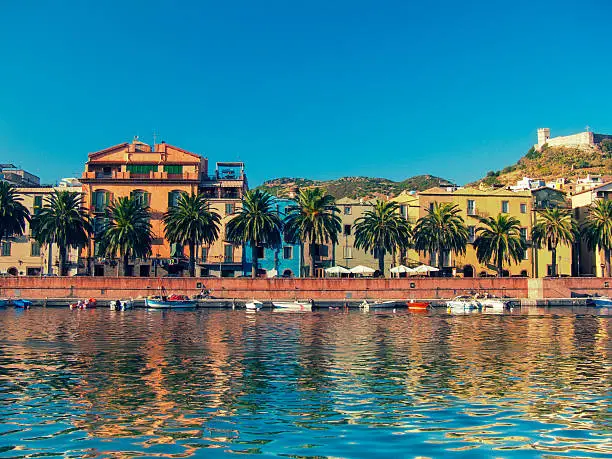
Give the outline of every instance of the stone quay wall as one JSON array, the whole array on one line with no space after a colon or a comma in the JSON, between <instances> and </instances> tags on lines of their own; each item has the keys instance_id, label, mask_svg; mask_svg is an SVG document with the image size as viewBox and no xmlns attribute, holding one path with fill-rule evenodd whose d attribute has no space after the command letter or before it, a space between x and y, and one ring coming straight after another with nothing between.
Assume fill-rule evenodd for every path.
<instances>
[{"instance_id":1,"label":"stone quay wall","mask_svg":"<svg viewBox=\"0 0 612 459\"><path fill-rule=\"evenodd\" d=\"M172 278L80 277L0 277L0 297L41 299L50 298L68 298L73 299L93 297L101 299L137 298L157 294L161 285L170 293L196 294L204 287L211 290L214 297L229 299L296 299L334 300L371 298L390 299L442 299L472 292L488 292L495 295L519 298L569 298L572 293L612 295L612 278L563 278L555 279L501 278L451 278L349 279L314 279L310 278L292 279L208 278Z\"/></svg>"}]
</instances>

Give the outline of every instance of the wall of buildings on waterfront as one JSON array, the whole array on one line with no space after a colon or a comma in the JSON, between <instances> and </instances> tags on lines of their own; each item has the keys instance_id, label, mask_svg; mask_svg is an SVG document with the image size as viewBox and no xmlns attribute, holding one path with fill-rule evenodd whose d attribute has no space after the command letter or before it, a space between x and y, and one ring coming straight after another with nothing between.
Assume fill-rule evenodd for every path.
<instances>
[{"instance_id":1,"label":"wall of buildings on waterfront","mask_svg":"<svg viewBox=\"0 0 612 459\"><path fill-rule=\"evenodd\" d=\"M295 278L289 279L211 278L159 278L61 277L44 278L36 277L0 278L0 296L6 297L40 299L49 298L80 298L93 297L101 299L134 298L157 294L162 285L169 293L196 294L203 288L211 289L214 297L229 299L296 299L334 300L371 298L390 299L441 299L477 292L517 298L569 298L574 293L612 295L612 278L554 278L539 279L517 278L453 278L349 279L313 279Z\"/></svg>"}]
</instances>

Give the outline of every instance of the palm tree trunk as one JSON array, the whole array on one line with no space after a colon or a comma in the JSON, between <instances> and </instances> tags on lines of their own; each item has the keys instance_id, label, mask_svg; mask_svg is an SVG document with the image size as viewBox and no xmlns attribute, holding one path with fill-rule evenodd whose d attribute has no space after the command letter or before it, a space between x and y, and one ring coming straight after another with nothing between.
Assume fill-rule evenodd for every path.
<instances>
[{"instance_id":1,"label":"palm tree trunk","mask_svg":"<svg viewBox=\"0 0 612 459\"><path fill-rule=\"evenodd\" d=\"M379 257L378 258L379 270L383 278L384 276L384 266L385 250L383 249L379 249L378 253Z\"/></svg>"},{"instance_id":2,"label":"palm tree trunk","mask_svg":"<svg viewBox=\"0 0 612 459\"><path fill-rule=\"evenodd\" d=\"M128 252L126 250L126 252L123 256L123 276L128 276L128 272L129 260Z\"/></svg>"},{"instance_id":3,"label":"palm tree trunk","mask_svg":"<svg viewBox=\"0 0 612 459\"><path fill-rule=\"evenodd\" d=\"M60 276L65 276L66 274L66 267L67 249L64 245L59 245L59 272Z\"/></svg>"},{"instance_id":4,"label":"palm tree trunk","mask_svg":"<svg viewBox=\"0 0 612 459\"><path fill-rule=\"evenodd\" d=\"M612 277L612 273L610 259L611 251L609 248L605 248L604 251L605 262L606 272L606 277Z\"/></svg>"},{"instance_id":5,"label":"palm tree trunk","mask_svg":"<svg viewBox=\"0 0 612 459\"><path fill-rule=\"evenodd\" d=\"M191 241L190 239L189 244L190 255L189 260L189 276L191 277L195 277L195 243L192 239Z\"/></svg>"},{"instance_id":6,"label":"palm tree trunk","mask_svg":"<svg viewBox=\"0 0 612 459\"><path fill-rule=\"evenodd\" d=\"M503 274L503 261L502 257L498 257L497 266L498 277L501 278Z\"/></svg>"},{"instance_id":7,"label":"palm tree trunk","mask_svg":"<svg viewBox=\"0 0 612 459\"><path fill-rule=\"evenodd\" d=\"M254 280L257 276L258 267L257 246L255 242L255 241L251 241L252 264L252 271L251 276Z\"/></svg>"},{"instance_id":8,"label":"palm tree trunk","mask_svg":"<svg viewBox=\"0 0 612 459\"><path fill-rule=\"evenodd\" d=\"M552 257L551 269L552 271L551 275L554 277L558 276L557 275L557 264L556 247L552 247L551 249Z\"/></svg>"},{"instance_id":9,"label":"palm tree trunk","mask_svg":"<svg viewBox=\"0 0 612 459\"><path fill-rule=\"evenodd\" d=\"M316 245L314 241L312 241L311 240L309 249L310 253L310 271L309 276L311 277L315 277L315 247Z\"/></svg>"}]
</instances>

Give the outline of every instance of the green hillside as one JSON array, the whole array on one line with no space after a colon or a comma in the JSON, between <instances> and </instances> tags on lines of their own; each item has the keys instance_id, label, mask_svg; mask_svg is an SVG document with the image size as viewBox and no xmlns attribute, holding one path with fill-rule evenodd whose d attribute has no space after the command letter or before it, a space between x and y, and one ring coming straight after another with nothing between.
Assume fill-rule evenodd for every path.
<instances>
[{"instance_id":1,"label":"green hillside","mask_svg":"<svg viewBox=\"0 0 612 459\"><path fill-rule=\"evenodd\" d=\"M420 191L449 182L444 179L429 175L420 175L398 182L393 181L383 178L357 177L345 177L333 180L323 181L300 178L279 178L266 181L259 188L277 196L287 196L295 187L302 188L317 186L323 188L330 194L339 199L343 197L356 198L367 198L379 196L395 196L405 190L413 190Z\"/></svg>"},{"instance_id":2,"label":"green hillside","mask_svg":"<svg viewBox=\"0 0 612 459\"><path fill-rule=\"evenodd\" d=\"M612 175L612 141L606 139L599 147L585 148L559 147L550 147L544 146L541 152L536 151L532 148L516 163L498 171L489 171L485 177L476 183L483 182L489 185L510 185L525 176L550 180L563 177L568 178L584 177L588 174L605 175Z\"/></svg>"}]
</instances>

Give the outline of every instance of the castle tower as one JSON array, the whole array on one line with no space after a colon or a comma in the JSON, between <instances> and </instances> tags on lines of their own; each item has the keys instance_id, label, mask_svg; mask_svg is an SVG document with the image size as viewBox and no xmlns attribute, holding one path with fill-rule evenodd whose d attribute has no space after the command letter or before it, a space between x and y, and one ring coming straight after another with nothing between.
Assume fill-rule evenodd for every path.
<instances>
[{"instance_id":1,"label":"castle tower","mask_svg":"<svg viewBox=\"0 0 612 459\"><path fill-rule=\"evenodd\" d=\"M550 138L550 128L538 128L537 130L538 142L537 144L540 149L545 143L547 143Z\"/></svg>"}]
</instances>

